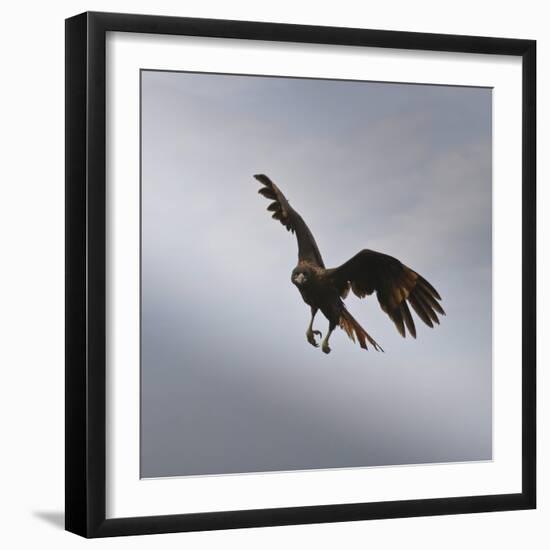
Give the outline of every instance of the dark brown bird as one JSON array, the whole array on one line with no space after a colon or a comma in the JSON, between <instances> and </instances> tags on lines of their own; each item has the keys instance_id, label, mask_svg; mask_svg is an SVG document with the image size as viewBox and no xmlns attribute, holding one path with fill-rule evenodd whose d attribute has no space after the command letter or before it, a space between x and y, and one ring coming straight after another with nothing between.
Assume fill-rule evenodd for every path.
<instances>
[{"instance_id":1,"label":"dark brown bird","mask_svg":"<svg viewBox=\"0 0 550 550\"><path fill-rule=\"evenodd\" d=\"M405 338L407 331L416 339L416 328L409 308L409 304L424 323L430 327L440 323L437 314L446 315L440 304L441 296L427 280L395 258L385 254L366 249L361 251L337 268L326 268L312 233L302 218L291 206L281 191L265 174L253 176L264 185L258 192L272 201L266 209L290 231L296 234L298 245L298 265L292 270L291 281L298 289L303 299L311 307L311 320L306 332L307 341L317 348L316 335L322 337L321 331L313 330L314 318L319 308L329 322L329 329L322 343L322 352L330 354L329 339L336 326L340 326L354 342L356 338L362 349L368 349L367 341L378 351L383 351L379 345L359 324L347 310L343 301L351 289L356 296L362 298L375 292L381 308L392 320L400 334Z\"/></svg>"}]
</instances>

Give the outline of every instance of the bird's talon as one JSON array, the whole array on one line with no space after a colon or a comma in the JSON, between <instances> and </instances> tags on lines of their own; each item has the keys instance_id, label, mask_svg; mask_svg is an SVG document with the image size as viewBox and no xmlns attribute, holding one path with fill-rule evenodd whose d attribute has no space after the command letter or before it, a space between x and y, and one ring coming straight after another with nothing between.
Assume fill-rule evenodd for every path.
<instances>
[{"instance_id":1,"label":"bird's talon","mask_svg":"<svg viewBox=\"0 0 550 550\"><path fill-rule=\"evenodd\" d=\"M318 335L321 339L322 337L322 332L318 330L313 330L312 333Z\"/></svg>"},{"instance_id":2,"label":"bird's talon","mask_svg":"<svg viewBox=\"0 0 550 550\"><path fill-rule=\"evenodd\" d=\"M331 349L328 344L324 343L323 342L322 350L325 354L329 354L331 351Z\"/></svg>"},{"instance_id":3,"label":"bird's talon","mask_svg":"<svg viewBox=\"0 0 550 550\"><path fill-rule=\"evenodd\" d=\"M313 331L308 331L306 334L307 339L310 344L315 347L319 347L319 343L316 342L315 335L317 333L319 333L320 332L315 330Z\"/></svg>"}]
</instances>

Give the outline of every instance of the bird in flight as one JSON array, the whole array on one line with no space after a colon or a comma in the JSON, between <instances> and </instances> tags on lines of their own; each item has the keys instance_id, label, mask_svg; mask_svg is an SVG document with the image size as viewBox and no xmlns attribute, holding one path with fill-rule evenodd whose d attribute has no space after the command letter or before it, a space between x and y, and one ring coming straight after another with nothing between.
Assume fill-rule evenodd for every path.
<instances>
[{"instance_id":1,"label":"bird in flight","mask_svg":"<svg viewBox=\"0 0 550 550\"><path fill-rule=\"evenodd\" d=\"M254 176L262 185L258 192L271 201L267 209L289 231L296 235L298 247L298 263L291 273L291 281L298 289L304 301L311 309L311 319L306 332L307 341L315 347L319 347L316 337L322 338L322 332L313 329L314 318L319 309L329 322L328 332L322 342L321 348L324 353L330 353L329 338L336 327L340 326L354 342L357 340L361 348L368 349L367 342L377 351L383 351L379 344L371 337L347 310L343 301L351 291L360 298L376 293L381 308L393 322L401 336L405 337L407 332L416 339L416 329L409 304L423 322L430 327L440 323L437 314L446 315L440 304L441 297L428 281L394 257L368 249L362 250L337 268L326 268L313 235L301 216L293 209L280 189L265 175L259 174Z\"/></svg>"}]
</instances>

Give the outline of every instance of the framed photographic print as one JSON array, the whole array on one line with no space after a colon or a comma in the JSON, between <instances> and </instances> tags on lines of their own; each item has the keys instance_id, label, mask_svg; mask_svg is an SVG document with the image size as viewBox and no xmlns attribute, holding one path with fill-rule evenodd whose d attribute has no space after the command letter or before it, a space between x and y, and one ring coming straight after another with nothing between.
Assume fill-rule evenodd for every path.
<instances>
[{"instance_id":1,"label":"framed photographic print","mask_svg":"<svg viewBox=\"0 0 550 550\"><path fill-rule=\"evenodd\" d=\"M87 12L66 20L66 529L90 537L525 509L535 508L535 44L528 40Z\"/></svg>"}]
</instances>

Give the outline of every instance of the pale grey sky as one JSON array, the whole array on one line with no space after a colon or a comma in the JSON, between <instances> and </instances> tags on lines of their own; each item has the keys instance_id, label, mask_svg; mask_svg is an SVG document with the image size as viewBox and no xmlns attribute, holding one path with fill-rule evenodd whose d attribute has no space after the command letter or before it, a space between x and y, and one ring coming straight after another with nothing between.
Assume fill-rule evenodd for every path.
<instances>
[{"instance_id":1,"label":"pale grey sky","mask_svg":"<svg viewBox=\"0 0 550 550\"><path fill-rule=\"evenodd\" d=\"M490 89L143 71L142 76L142 388L141 475L147 477L491 459L491 93ZM332 352L328 357L305 341L309 309L289 280L298 255L295 238L270 217L252 174L262 172L273 178L312 229L327 266L337 266L364 247L393 255L426 277L440 292L447 315L434 331L417 322L418 339L402 339L375 299L346 301L351 312L384 349L386 353L365 352L338 330L331 339ZM324 333L328 322L319 313L315 326Z\"/></svg>"}]
</instances>

